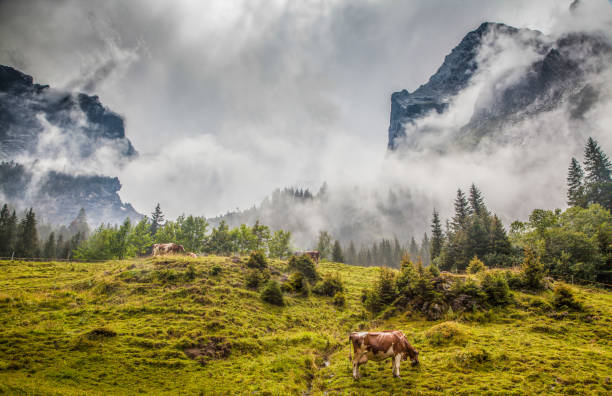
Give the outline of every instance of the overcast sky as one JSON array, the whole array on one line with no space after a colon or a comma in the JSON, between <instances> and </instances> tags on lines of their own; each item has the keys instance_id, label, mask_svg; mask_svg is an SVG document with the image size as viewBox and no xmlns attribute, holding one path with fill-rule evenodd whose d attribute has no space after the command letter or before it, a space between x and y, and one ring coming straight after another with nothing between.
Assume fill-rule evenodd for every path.
<instances>
[{"instance_id":1,"label":"overcast sky","mask_svg":"<svg viewBox=\"0 0 612 396\"><path fill-rule=\"evenodd\" d=\"M568 12L570 1L557 0L461 1L436 0L404 1L52 1L0 1L0 61L32 75L37 82L99 95L103 103L126 118L127 134L142 157L118 173L123 184L122 198L147 214L158 201L172 218L183 212L211 216L235 208L252 206L277 187L295 185L316 187L325 180L333 183L342 180L357 182L378 177L386 149L391 93L403 89L414 90L429 78L464 35L484 21L502 22L518 27L527 27L551 33Z\"/></svg>"}]
</instances>

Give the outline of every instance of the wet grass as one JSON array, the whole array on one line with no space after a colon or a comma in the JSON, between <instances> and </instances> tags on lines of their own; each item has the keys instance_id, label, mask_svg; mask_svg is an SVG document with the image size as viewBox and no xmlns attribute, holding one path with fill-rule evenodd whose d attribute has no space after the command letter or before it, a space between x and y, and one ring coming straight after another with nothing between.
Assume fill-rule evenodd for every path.
<instances>
[{"instance_id":1,"label":"wet grass","mask_svg":"<svg viewBox=\"0 0 612 396\"><path fill-rule=\"evenodd\" d=\"M372 283L379 270L324 262L318 267L321 274L339 272L346 287L347 306L343 310L334 306L330 297L286 295L284 308L262 302L257 291L245 287L246 264L220 257L129 260L100 263L66 263L0 262L0 394L80 395L85 394L220 394L431 394L442 393L469 394L604 394L612 392L612 293L588 288L573 288L587 312L559 312L551 308L552 292L535 295L515 293L515 304L503 310L465 314L449 313L444 320L430 323L417 314L403 312L388 319L373 318L363 310L360 300L361 290ZM404 362L401 379L392 378L390 361L366 364L362 380L353 381L348 360L348 334L351 330L400 328L420 351L421 364L417 369ZM285 262L271 262L271 277L280 281L285 275Z\"/></svg>"}]
</instances>

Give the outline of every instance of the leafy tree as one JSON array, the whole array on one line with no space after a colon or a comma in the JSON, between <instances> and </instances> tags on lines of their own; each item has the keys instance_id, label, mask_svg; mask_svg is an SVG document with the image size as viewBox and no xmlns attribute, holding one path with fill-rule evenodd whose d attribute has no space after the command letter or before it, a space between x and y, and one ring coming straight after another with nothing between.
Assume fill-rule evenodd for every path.
<instances>
[{"instance_id":1,"label":"leafy tree","mask_svg":"<svg viewBox=\"0 0 612 396\"><path fill-rule=\"evenodd\" d=\"M257 241L252 229L245 224L241 224L239 227L235 228L230 231L231 238L234 242L237 252L241 254L245 254L249 252L257 250Z\"/></svg>"},{"instance_id":2,"label":"leafy tree","mask_svg":"<svg viewBox=\"0 0 612 396\"><path fill-rule=\"evenodd\" d=\"M176 224L178 225L176 235L177 239L177 243L181 244L187 251L200 252L203 250L206 237L206 234L208 223L204 217L199 217L190 215L186 217L182 215L177 218Z\"/></svg>"},{"instance_id":3,"label":"leafy tree","mask_svg":"<svg viewBox=\"0 0 612 396\"><path fill-rule=\"evenodd\" d=\"M524 259L522 265L522 276L525 287L534 290L539 290L544 288L544 278L546 274L546 269L539 258L530 248L525 251Z\"/></svg>"},{"instance_id":4,"label":"leafy tree","mask_svg":"<svg viewBox=\"0 0 612 396\"><path fill-rule=\"evenodd\" d=\"M330 234L326 231L320 231L318 240L317 249L319 252L321 258L330 258L332 251L332 243L331 245L332 238Z\"/></svg>"},{"instance_id":5,"label":"leafy tree","mask_svg":"<svg viewBox=\"0 0 612 396\"><path fill-rule=\"evenodd\" d=\"M131 251L138 256L146 254L149 250L153 243L153 238L151 234L151 227L147 218L148 217L143 217L131 231L128 237L128 243L131 247Z\"/></svg>"},{"instance_id":6,"label":"leafy tree","mask_svg":"<svg viewBox=\"0 0 612 396\"><path fill-rule=\"evenodd\" d=\"M229 229L225 221L221 219L221 221L217 227L213 228L212 232L207 241L205 250L210 253L228 255L232 252L234 247L232 241L230 234Z\"/></svg>"},{"instance_id":7,"label":"leafy tree","mask_svg":"<svg viewBox=\"0 0 612 396\"><path fill-rule=\"evenodd\" d=\"M438 212L434 209L433 213L432 226L431 224L432 232L431 245L430 256L432 261L439 256L443 245L443 234L439 216Z\"/></svg>"},{"instance_id":8,"label":"leafy tree","mask_svg":"<svg viewBox=\"0 0 612 396\"><path fill-rule=\"evenodd\" d=\"M88 239L75 249L74 254L74 258L81 260L108 260L116 258L116 250L113 245L116 239L116 229L112 227L106 227L102 225L96 229ZM62 258L68 258L69 250L63 249ZM70 243L68 240L64 246L70 247Z\"/></svg>"},{"instance_id":9,"label":"leafy tree","mask_svg":"<svg viewBox=\"0 0 612 396\"><path fill-rule=\"evenodd\" d=\"M157 231L154 235L154 239L155 243L177 243L178 239L178 234L180 230L180 225L172 221L167 221L164 225L157 229Z\"/></svg>"},{"instance_id":10,"label":"leafy tree","mask_svg":"<svg viewBox=\"0 0 612 396\"><path fill-rule=\"evenodd\" d=\"M332 254L332 261L340 263L344 263L344 258L341 246L339 241L335 240L333 247Z\"/></svg>"},{"instance_id":11,"label":"leafy tree","mask_svg":"<svg viewBox=\"0 0 612 396\"><path fill-rule=\"evenodd\" d=\"M123 259L131 253L131 247L128 240L131 229L131 222L129 218L126 218L122 225L116 231L113 236L111 244L111 249L113 253L113 256L119 259Z\"/></svg>"},{"instance_id":12,"label":"leafy tree","mask_svg":"<svg viewBox=\"0 0 612 396\"><path fill-rule=\"evenodd\" d=\"M270 231L269 227L261 224L258 219L253 226L252 231L255 238L256 243L255 248L257 250L261 250L265 251L267 248L268 242L270 238Z\"/></svg>"},{"instance_id":13,"label":"leafy tree","mask_svg":"<svg viewBox=\"0 0 612 396\"><path fill-rule=\"evenodd\" d=\"M568 205L573 206L585 206L586 204L584 197L584 193L583 178L584 174L580 165L578 161L573 157L572 157L568 172L567 180L568 186L567 196L568 200Z\"/></svg>"},{"instance_id":14,"label":"leafy tree","mask_svg":"<svg viewBox=\"0 0 612 396\"><path fill-rule=\"evenodd\" d=\"M290 247L291 233L290 231L276 230L273 234L268 243L269 254L271 256L269 257L280 258L290 255L291 251Z\"/></svg>"},{"instance_id":15,"label":"leafy tree","mask_svg":"<svg viewBox=\"0 0 612 396\"><path fill-rule=\"evenodd\" d=\"M150 232L152 236L155 236L160 228L161 228L164 222L164 216L163 214L159 203L158 202L151 216Z\"/></svg>"},{"instance_id":16,"label":"leafy tree","mask_svg":"<svg viewBox=\"0 0 612 396\"><path fill-rule=\"evenodd\" d=\"M18 228L18 234L16 255L20 257L38 257L39 253L39 245L37 229L37 221L32 207L26 211L24 218L21 221Z\"/></svg>"}]
</instances>

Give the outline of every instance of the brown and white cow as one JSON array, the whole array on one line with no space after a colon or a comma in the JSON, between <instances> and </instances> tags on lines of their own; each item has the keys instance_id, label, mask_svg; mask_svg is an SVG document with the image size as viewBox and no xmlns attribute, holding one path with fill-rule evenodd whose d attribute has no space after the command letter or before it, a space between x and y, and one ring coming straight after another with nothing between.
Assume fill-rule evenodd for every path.
<instances>
[{"instance_id":1,"label":"brown and white cow","mask_svg":"<svg viewBox=\"0 0 612 396\"><path fill-rule=\"evenodd\" d=\"M368 360L381 361L392 357L393 376L400 377L400 362L410 357L413 366L419 364L418 356L419 352L413 347L410 344L403 333L397 329L392 331L372 332L354 332L350 334L349 341L352 345L355 355L351 358L350 345L349 346L349 360L351 360L353 365L353 375L354 379L360 379L359 366L366 363Z\"/></svg>"},{"instance_id":2,"label":"brown and white cow","mask_svg":"<svg viewBox=\"0 0 612 396\"><path fill-rule=\"evenodd\" d=\"M163 244L154 244L153 247L152 255L155 256L170 254L184 254L185 250L183 246L175 243L167 243Z\"/></svg>"}]
</instances>

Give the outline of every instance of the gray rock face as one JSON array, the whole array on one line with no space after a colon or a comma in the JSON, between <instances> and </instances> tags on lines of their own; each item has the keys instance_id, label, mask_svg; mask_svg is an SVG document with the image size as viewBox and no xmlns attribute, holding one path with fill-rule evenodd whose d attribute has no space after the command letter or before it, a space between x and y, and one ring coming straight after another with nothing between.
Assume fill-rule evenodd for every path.
<instances>
[{"instance_id":1,"label":"gray rock face","mask_svg":"<svg viewBox=\"0 0 612 396\"><path fill-rule=\"evenodd\" d=\"M600 37L584 34L574 34L552 41L539 32L527 29L518 29L502 24L487 22L468 34L446 57L442 65L429 81L411 93L405 90L393 93L391 97L391 111L388 146L389 150L395 150L400 147L416 148L419 137L407 136L405 126L416 125L417 121L432 112L444 113L455 96L470 85L484 66L479 63L479 54L483 46L498 40L514 41L518 45L531 50L540 57L524 70L512 70L522 76L515 81L488 93L487 100L479 100L468 123L459 127L453 135L455 142L465 148L474 148L483 137L493 133L506 123L556 108L565 98L572 103L572 117L580 118L596 100L598 93L596 88L587 84L584 77L587 73L597 72L597 68L605 67L605 55L610 54L610 45ZM426 134L427 130L417 131L417 135ZM584 62L585 57L595 62Z\"/></svg>"},{"instance_id":2,"label":"gray rock face","mask_svg":"<svg viewBox=\"0 0 612 396\"><path fill-rule=\"evenodd\" d=\"M102 146L113 151L117 162L128 161L137 154L130 141L126 138L123 118L102 105L97 96L53 90L47 85L34 84L32 77L10 67L0 65L0 161L0 197L19 208L33 207L36 213L48 222L67 225L83 207L93 226L103 223L117 223L128 217L136 221L142 217L130 204L123 203L118 195L121 185L118 178L95 174L95 169L86 169ZM61 170L38 166L39 161L53 161L60 157L68 159L72 167L78 169L79 173L66 173Z\"/></svg>"}]
</instances>

